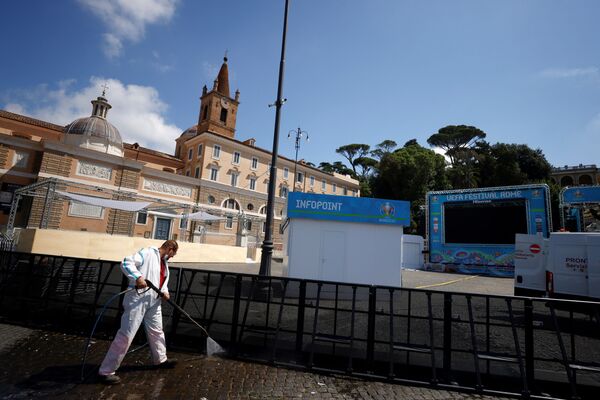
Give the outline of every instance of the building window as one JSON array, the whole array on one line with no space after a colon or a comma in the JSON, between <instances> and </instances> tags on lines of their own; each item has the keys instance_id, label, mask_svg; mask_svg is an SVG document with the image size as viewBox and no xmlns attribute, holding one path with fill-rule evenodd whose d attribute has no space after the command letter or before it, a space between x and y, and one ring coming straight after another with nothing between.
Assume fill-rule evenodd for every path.
<instances>
[{"instance_id":1,"label":"building window","mask_svg":"<svg viewBox=\"0 0 600 400\"><path fill-rule=\"evenodd\" d=\"M186 176L188 176L189 178L190 174L190 170L188 169L186 172Z\"/></svg>"},{"instance_id":2,"label":"building window","mask_svg":"<svg viewBox=\"0 0 600 400\"><path fill-rule=\"evenodd\" d=\"M232 229L233 225L233 217L227 215L225 223L225 228L228 229Z\"/></svg>"},{"instance_id":3,"label":"building window","mask_svg":"<svg viewBox=\"0 0 600 400\"><path fill-rule=\"evenodd\" d=\"M322 190L325 191L326 189L326 181L324 180L322 180L321 185Z\"/></svg>"},{"instance_id":4,"label":"building window","mask_svg":"<svg viewBox=\"0 0 600 400\"><path fill-rule=\"evenodd\" d=\"M240 206L238 202L234 199L231 198L227 199L223 202L222 207L230 209L239 210L240 210Z\"/></svg>"},{"instance_id":5,"label":"building window","mask_svg":"<svg viewBox=\"0 0 600 400\"><path fill-rule=\"evenodd\" d=\"M193 150L191 147L188 152L188 160L192 160L193 156Z\"/></svg>"},{"instance_id":6,"label":"building window","mask_svg":"<svg viewBox=\"0 0 600 400\"><path fill-rule=\"evenodd\" d=\"M246 219L244 223L244 227L247 231L251 231L252 229L252 221L250 219Z\"/></svg>"},{"instance_id":7,"label":"building window","mask_svg":"<svg viewBox=\"0 0 600 400\"><path fill-rule=\"evenodd\" d=\"M204 107L203 118L203 120L207 119L208 110L208 106L206 104Z\"/></svg>"},{"instance_id":8,"label":"building window","mask_svg":"<svg viewBox=\"0 0 600 400\"><path fill-rule=\"evenodd\" d=\"M200 144L198 146L198 151L197 155L199 158L202 154L203 146L204 145Z\"/></svg>"},{"instance_id":9,"label":"building window","mask_svg":"<svg viewBox=\"0 0 600 400\"><path fill-rule=\"evenodd\" d=\"M138 212L137 215L136 220L136 224L145 225L147 224L147 213L145 212Z\"/></svg>"},{"instance_id":10,"label":"building window","mask_svg":"<svg viewBox=\"0 0 600 400\"><path fill-rule=\"evenodd\" d=\"M352 196L355 197L357 196L357 191L354 189L352 189Z\"/></svg>"},{"instance_id":11,"label":"building window","mask_svg":"<svg viewBox=\"0 0 600 400\"><path fill-rule=\"evenodd\" d=\"M266 215L266 206L264 205L260 207L259 210L259 214Z\"/></svg>"},{"instance_id":12,"label":"building window","mask_svg":"<svg viewBox=\"0 0 600 400\"><path fill-rule=\"evenodd\" d=\"M211 167L211 169L210 180L215 181L217 181L218 175L218 169L215 167Z\"/></svg>"},{"instance_id":13,"label":"building window","mask_svg":"<svg viewBox=\"0 0 600 400\"><path fill-rule=\"evenodd\" d=\"M241 155L240 152L234 152L233 156L233 160L232 163L235 164L239 164L240 162Z\"/></svg>"},{"instance_id":14,"label":"building window","mask_svg":"<svg viewBox=\"0 0 600 400\"><path fill-rule=\"evenodd\" d=\"M256 157L252 157L251 168L251 169L256 170L258 166L258 158Z\"/></svg>"},{"instance_id":15,"label":"building window","mask_svg":"<svg viewBox=\"0 0 600 400\"><path fill-rule=\"evenodd\" d=\"M337 185L334 183L332 183L332 192L335 193L336 193Z\"/></svg>"},{"instance_id":16,"label":"building window","mask_svg":"<svg viewBox=\"0 0 600 400\"><path fill-rule=\"evenodd\" d=\"M280 197L285 198L287 198L288 194L288 188L286 186L282 186L280 190Z\"/></svg>"},{"instance_id":17,"label":"building window","mask_svg":"<svg viewBox=\"0 0 600 400\"><path fill-rule=\"evenodd\" d=\"M187 229L188 224L188 220L186 218L182 218L180 221L179 228L182 229Z\"/></svg>"},{"instance_id":18,"label":"building window","mask_svg":"<svg viewBox=\"0 0 600 400\"><path fill-rule=\"evenodd\" d=\"M196 167L195 172L195 178L199 178L200 176L200 167Z\"/></svg>"},{"instance_id":19,"label":"building window","mask_svg":"<svg viewBox=\"0 0 600 400\"><path fill-rule=\"evenodd\" d=\"M256 190L256 178L249 178L249 189L252 190Z\"/></svg>"},{"instance_id":20,"label":"building window","mask_svg":"<svg viewBox=\"0 0 600 400\"><path fill-rule=\"evenodd\" d=\"M13 166L17 168L27 168L28 161L29 157L29 154L25 152L15 151L13 158Z\"/></svg>"},{"instance_id":21,"label":"building window","mask_svg":"<svg viewBox=\"0 0 600 400\"><path fill-rule=\"evenodd\" d=\"M262 233L265 233L266 231L266 221L263 221L262 224Z\"/></svg>"},{"instance_id":22,"label":"building window","mask_svg":"<svg viewBox=\"0 0 600 400\"><path fill-rule=\"evenodd\" d=\"M207 199L208 200L208 204L214 204L215 202L215 197L211 195L209 195Z\"/></svg>"},{"instance_id":23,"label":"building window","mask_svg":"<svg viewBox=\"0 0 600 400\"><path fill-rule=\"evenodd\" d=\"M312 176L310 178L310 187L314 187L315 182L315 178L316 177Z\"/></svg>"},{"instance_id":24,"label":"building window","mask_svg":"<svg viewBox=\"0 0 600 400\"><path fill-rule=\"evenodd\" d=\"M230 182L232 187L237 187L238 178L238 174L236 173L232 173Z\"/></svg>"},{"instance_id":25,"label":"building window","mask_svg":"<svg viewBox=\"0 0 600 400\"><path fill-rule=\"evenodd\" d=\"M302 172L298 172L296 178L296 182L299 183L303 183L304 179L304 174Z\"/></svg>"},{"instance_id":26,"label":"building window","mask_svg":"<svg viewBox=\"0 0 600 400\"><path fill-rule=\"evenodd\" d=\"M343 195L346 196L348 194L347 189L346 187L343 187Z\"/></svg>"},{"instance_id":27,"label":"building window","mask_svg":"<svg viewBox=\"0 0 600 400\"><path fill-rule=\"evenodd\" d=\"M251 203L250 202L247 206L247 210L252 211L254 209L254 205Z\"/></svg>"},{"instance_id":28,"label":"building window","mask_svg":"<svg viewBox=\"0 0 600 400\"><path fill-rule=\"evenodd\" d=\"M289 175L289 170L288 168L284 168L283 177L284 179L288 179Z\"/></svg>"},{"instance_id":29,"label":"building window","mask_svg":"<svg viewBox=\"0 0 600 400\"><path fill-rule=\"evenodd\" d=\"M220 121L224 124L226 123L227 119L227 110L225 108L221 108L220 119Z\"/></svg>"},{"instance_id":30,"label":"building window","mask_svg":"<svg viewBox=\"0 0 600 400\"><path fill-rule=\"evenodd\" d=\"M103 207L99 206L86 204L75 202L70 202L68 213L69 216L78 217L88 218L99 219L103 218Z\"/></svg>"},{"instance_id":31,"label":"building window","mask_svg":"<svg viewBox=\"0 0 600 400\"><path fill-rule=\"evenodd\" d=\"M212 157L215 159L219 159L220 158L221 146L215 144L213 148L213 153Z\"/></svg>"}]
</instances>

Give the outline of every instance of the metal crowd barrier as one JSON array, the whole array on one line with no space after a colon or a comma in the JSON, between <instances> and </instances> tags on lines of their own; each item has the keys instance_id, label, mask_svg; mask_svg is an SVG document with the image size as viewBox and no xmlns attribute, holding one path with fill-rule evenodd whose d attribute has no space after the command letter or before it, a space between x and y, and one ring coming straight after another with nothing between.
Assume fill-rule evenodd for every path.
<instances>
[{"instance_id":1,"label":"metal crowd barrier","mask_svg":"<svg viewBox=\"0 0 600 400\"><path fill-rule=\"evenodd\" d=\"M325 373L340 373L363 378L496 395L519 396L525 398L598 398L600 385L600 303L532 298L457 293L307 280L180 268L172 268L169 284L173 299L209 331L211 336L226 348L230 357ZM80 331L90 326L106 300L126 287L127 282L114 262L11 252L0 252L0 315L73 327ZM165 311L165 330L172 345L196 347L202 334L175 310ZM102 326L106 335L115 331L121 304L111 306Z\"/></svg>"}]
</instances>

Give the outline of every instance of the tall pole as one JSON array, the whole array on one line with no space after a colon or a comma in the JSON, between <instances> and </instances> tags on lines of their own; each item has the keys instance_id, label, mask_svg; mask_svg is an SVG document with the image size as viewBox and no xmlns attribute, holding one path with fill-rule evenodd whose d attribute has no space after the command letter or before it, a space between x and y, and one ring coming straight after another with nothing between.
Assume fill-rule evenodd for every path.
<instances>
[{"instance_id":1,"label":"tall pole","mask_svg":"<svg viewBox=\"0 0 600 400\"><path fill-rule=\"evenodd\" d=\"M292 130L288 132L288 138L291 137L292 133L295 135L295 154L294 173L293 186L292 191L295 191L296 182L297 178L297 170L298 154L300 147L301 143L301 139L303 135L306 135L306 139L308 142L308 134L306 131L302 131L300 127L299 126L297 130ZM304 177L304 182L306 178L307 177Z\"/></svg>"},{"instance_id":2,"label":"tall pole","mask_svg":"<svg viewBox=\"0 0 600 400\"><path fill-rule=\"evenodd\" d=\"M285 101L282 97L285 60L285 50L289 4L289 0L285 0L285 6L281 53L278 84L277 97L275 104L276 109L272 155L269 183L266 216L266 220L265 237L262 246L261 262L259 271L259 275L264 276L271 275L271 264L273 249L272 231L274 210L275 190L277 175L277 167L280 116L281 107Z\"/></svg>"}]
</instances>

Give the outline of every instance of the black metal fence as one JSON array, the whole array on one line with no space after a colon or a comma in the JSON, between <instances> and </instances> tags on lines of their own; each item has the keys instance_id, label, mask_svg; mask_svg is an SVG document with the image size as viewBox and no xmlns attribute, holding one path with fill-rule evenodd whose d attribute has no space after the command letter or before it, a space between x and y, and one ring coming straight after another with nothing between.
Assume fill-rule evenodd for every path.
<instances>
[{"instance_id":1,"label":"black metal fence","mask_svg":"<svg viewBox=\"0 0 600 400\"><path fill-rule=\"evenodd\" d=\"M211 336L226 348L230 357L322 372L344 373L366 378L433 386L453 390L471 390L489 394L509 394L535 398L598 398L600 386L600 303L456 293L283 278L190 269L172 268L169 286L173 299L209 331ZM128 285L115 262L8 252L1 252L0 257L0 314L20 319L77 327L83 332L90 326L106 300ZM175 310L171 310L164 326L170 341L181 346L190 344L197 349L203 334ZM106 332L115 332L120 303L110 306L102 327Z\"/></svg>"}]
</instances>

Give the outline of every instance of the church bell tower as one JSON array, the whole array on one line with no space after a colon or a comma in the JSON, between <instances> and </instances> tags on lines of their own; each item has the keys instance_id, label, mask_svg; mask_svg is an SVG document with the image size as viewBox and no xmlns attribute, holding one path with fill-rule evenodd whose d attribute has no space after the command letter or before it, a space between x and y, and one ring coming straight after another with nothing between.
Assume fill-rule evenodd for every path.
<instances>
[{"instance_id":1,"label":"church bell tower","mask_svg":"<svg viewBox=\"0 0 600 400\"><path fill-rule=\"evenodd\" d=\"M208 131L231 138L235 137L235 128L237 115L237 111L239 104L239 91L236 90L234 99L230 97L227 58L225 56L223 63L213 84L212 90L208 91L206 85L203 87L198 122L198 133Z\"/></svg>"}]
</instances>

